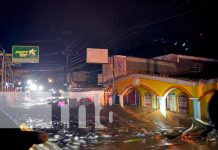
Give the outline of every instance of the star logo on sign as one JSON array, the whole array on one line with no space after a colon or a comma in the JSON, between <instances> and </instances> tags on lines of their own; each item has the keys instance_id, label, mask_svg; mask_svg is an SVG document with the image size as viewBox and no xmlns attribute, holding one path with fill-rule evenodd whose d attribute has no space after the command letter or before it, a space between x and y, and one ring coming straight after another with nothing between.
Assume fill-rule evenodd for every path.
<instances>
[{"instance_id":1,"label":"star logo on sign","mask_svg":"<svg viewBox=\"0 0 218 150\"><path fill-rule=\"evenodd\" d=\"M36 53L35 55L35 51L36 50L32 49L30 50L29 51L29 55L34 55L35 57Z\"/></svg>"}]
</instances>

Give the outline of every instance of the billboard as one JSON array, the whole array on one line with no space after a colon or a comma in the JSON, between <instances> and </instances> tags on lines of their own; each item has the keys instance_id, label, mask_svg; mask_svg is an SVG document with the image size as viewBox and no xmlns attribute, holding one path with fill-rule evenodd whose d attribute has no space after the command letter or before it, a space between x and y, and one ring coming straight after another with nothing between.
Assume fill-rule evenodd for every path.
<instances>
[{"instance_id":1,"label":"billboard","mask_svg":"<svg viewBox=\"0 0 218 150\"><path fill-rule=\"evenodd\" d=\"M108 49L101 49L91 48L87 48L87 52L86 63L102 64L108 63Z\"/></svg>"},{"instance_id":2,"label":"billboard","mask_svg":"<svg viewBox=\"0 0 218 150\"><path fill-rule=\"evenodd\" d=\"M39 63L39 46L23 46L15 45L13 46L12 47L12 62L19 63Z\"/></svg>"}]
</instances>

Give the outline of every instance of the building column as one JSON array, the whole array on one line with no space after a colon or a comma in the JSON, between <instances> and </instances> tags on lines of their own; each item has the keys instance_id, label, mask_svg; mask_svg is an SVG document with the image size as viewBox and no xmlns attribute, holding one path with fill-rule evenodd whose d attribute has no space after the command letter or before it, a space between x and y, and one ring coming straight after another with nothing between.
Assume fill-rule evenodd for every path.
<instances>
[{"instance_id":1,"label":"building column","mask_svg":"<svg viewBox=\"0 0 218 150\"><path fill-rule=\"evenodd\" d=\"M201 118L201 114L200 101L199 102L198 98L191 98L189 99L193 100L193 106L194 118L202 119Z\"/></svg>"},{"instance_id":2,"label":"building column","mask_svg":"<svg viewBox=\"0 0 218 150\"><path fill-rule=\"evenodd\" d=\"M166 118L166 98L163 96L158 96L157 98L159 102L160 110L161 114Z\"/></svg>"},{"instance_id":3,"label":"building column","mask_svg":"<svg viewBox=\"0 0 218 150\"><path fill-rule=\"evenodd\" d=\"M153 93L151 99L152 103L152 107L153 109L157 109L157 101L155 93L154 95Z\"/></svg>"},{"instance_id":4,"label":"building column","mask_svg":"<svg viewBox=\"0 0 218 150\"><path fill-rule=\"evenodd\" d=\"M123 95L119 95L120 106L123 108L124 104L123 106Z\"/></svg>"}]
</instances>

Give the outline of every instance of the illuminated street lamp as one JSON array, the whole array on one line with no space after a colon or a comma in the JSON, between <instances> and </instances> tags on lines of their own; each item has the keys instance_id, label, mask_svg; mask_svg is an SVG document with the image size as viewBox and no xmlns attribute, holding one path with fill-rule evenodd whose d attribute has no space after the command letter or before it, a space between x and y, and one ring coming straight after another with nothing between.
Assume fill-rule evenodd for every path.
<instances>
[{"instance_id":1,"label":"illuminated street lamp","mask_svg":"<svg viewBox=\"0 0 218 150\"><path fill-rule=\"evenodd\" d=\"M36 91L38 88L36 84L31 84L30 83L29 88L31 91Z\"/></svg>"},{"instance_id":2,"label":"illuminated street lamp","mask_svg":"<svg viewBox=\"0 0 218 150\"><path fill-rule=\"evenodd\" d=\"M27 80L27 84L29 85L33 83L32 80Z\"/></svg>"},{"instance_id":3,"label":"illuminated street lamp","mask_svg":"<svg viewBox=\"0 0 218 150\"><path fill-rule=\"evenodd\" d=\"M53 83L53 80L50 78L48 78L48 82L51 83Z\"/></svg>"}]
</instances>

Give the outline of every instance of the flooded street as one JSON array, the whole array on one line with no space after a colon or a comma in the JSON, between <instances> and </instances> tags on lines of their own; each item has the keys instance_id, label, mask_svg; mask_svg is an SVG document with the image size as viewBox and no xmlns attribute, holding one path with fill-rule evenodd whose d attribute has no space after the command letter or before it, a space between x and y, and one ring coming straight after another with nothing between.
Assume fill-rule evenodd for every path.
<instances>
[{"instance_id":1,"label":"flooded street","mask_svg":"<svg viewBox=\"0 0 218 150\"><path fill-rule=\"evenodd\" d=\"M158 109L144 108L136 106L126 106L122 108L118 105L103 107L100 113L100 121L104 128L95 128L95 113L93 103L88 103L85 105L86 111L86 128L79 128L79 122L78 107L70 107L69 111L69 126L60 119L61 109L65 107L52 107L52 112L48 113L48 111L51 105L45 104L37 105L27 108L22 105L18 107L5 107L4 109L18 125L25 124L27 127L37 131L44 131L48 133L49 138L47 143L33 146L33 149L38 150L76 150L74 149L83 150L96 150L94 149L103 150L154 150L158 149L163 150L167 149L178 150L214 150L218 148L217 139L217 133L212 133L212 130L207 128L200 123L195 121L192 117L187 114L168 111L165 119ZM109 112L113 112L113 122L110 124L109 117ZM186 130L192 127L194 131L188 132ZM65 108L69 107L67 104Z\"/></svg>"},{"instance_id":2,"label":"flooded street","mask_svg":"<svg viewBox=\"0 0 218 150\"><path fill-rule=\"evenodd\" d=\"M47 132L49 136L48 143L36 145L32 149L39 150L93 150L154 150L158 149L163 150L169 149L176 150L216 150L218 147L217 140L217 136L211 135L212 131L208 132L206 128L201 124L194 125L194 121L193 118L186 114L178 113L167 111L167 117L165 118L161 115L160 111L156 109L151 109L134 106L127 106L122 108L119 106L112 106L104 107L101 112L100 119L105 128L95 129L95 121L93 107L89 105L86 106L86 128L78 128L78 114L76 112L79 108L74 108L70 109L70 123L68 127L66 123L57 120L59 114L53 114L52 123L53 127L51 127L51 120L46 120L47 116L42 114L46 113L42 111L47 109L48 105L42 105L38 106L32 107L28 109L17 108L9 109L5 109L16 122L18 125L23 123L29 127L33 127L34 130ZM113 111L113 122L109 123L108 115L109 111ZM184 134L192 125L194 130L195 131L185 134ZM36 116L36 110L38 111L38 115ZM38 128L37 129L37 125L42 127Z\"/></svg>"},{"instance_id":3,"label":"flooded street","mask_svg":"<svg viewBox=\"0 0 218 150\"><path fill-rule=\"evenodd\" d=\"M130 1L124 0L70 0L66 1L56 0L25 0L21 1L1 0L0 5L0 105L0 150L150 150L218 150L218 71L215 71L218 65L218 56L216 52L218 48L218 12L216 0L134 0Z\"/></svg>"},{"instance_id":4,"label":"flooded street","mask_svg":"<svg viewBox=\"0 0 218 150\"><path fill-rule=\"evenodd\" d=\"M207 139L199 133L195 134L188 134L184 136L180 135L191 126L193 121L192 118L187 115L170 112L167 112L167 117L166 119L162 116L158 110L147 110L143 108L133 107L125 107L122 109L118 106L114 106L109 109L112 109L114 114L114 122L111 124L107 124L104 118L107 113L102 112L102 121L107 126L103 129L94 129L94 124L92 118L87 121L87 129L78 129L73 121L71 119L72 124L70 129L67 129L64 124L57 124L56 129L50 129L46 131L49 133L49 141L58 145L61 149L66 150L78 149L85 150L95 150L93 149L103 150L154 150L158 149L163 150L167 149L178 150L214 150L218 148L217 139ZM40 149L44 149L41 146Z\"/></svg>"}]
</instances>

